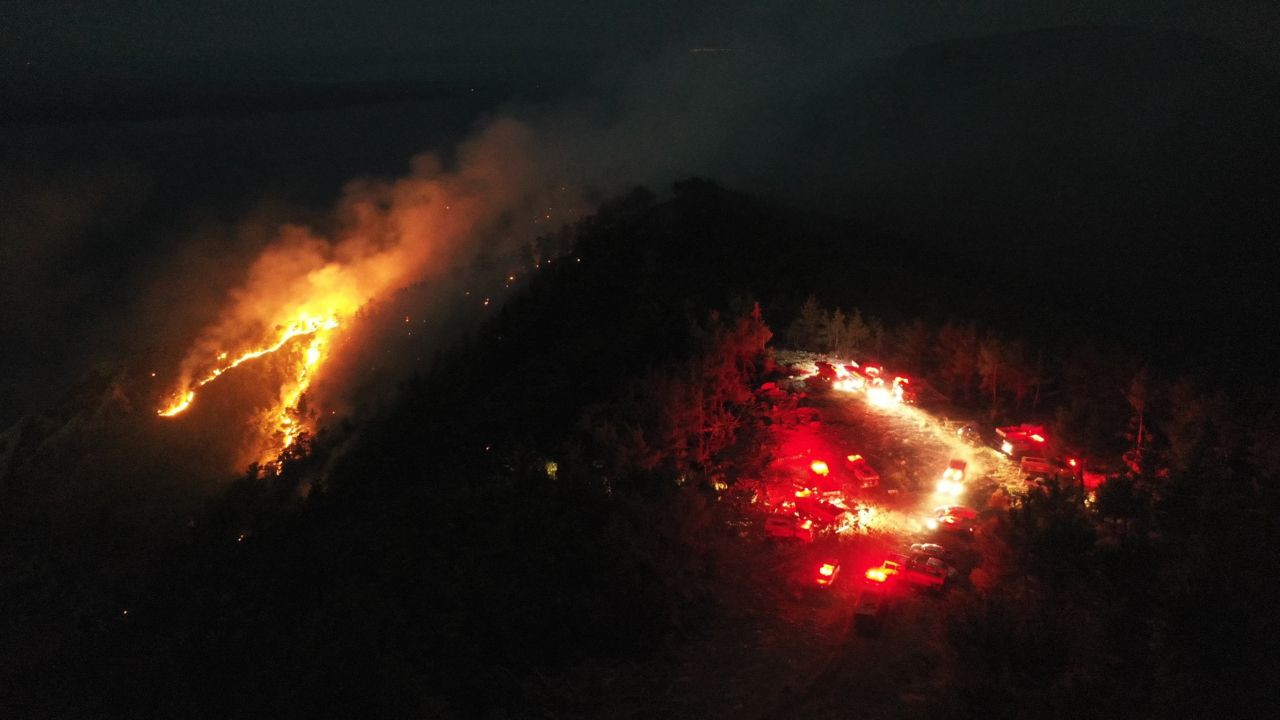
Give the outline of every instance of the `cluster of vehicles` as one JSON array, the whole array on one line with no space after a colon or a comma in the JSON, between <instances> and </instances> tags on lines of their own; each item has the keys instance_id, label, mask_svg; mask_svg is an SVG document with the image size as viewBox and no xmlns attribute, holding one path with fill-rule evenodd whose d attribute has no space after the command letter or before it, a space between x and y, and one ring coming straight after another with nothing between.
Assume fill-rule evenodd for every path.
<instances>
[{"instance_id":1,"label":"cluster of vehicles","mask_svg":"<svg viewBox=\"0 0 1280 720\"><path fill-rule=\"evenodd\" d=\"M928 592L940 593L957 574L952 564L952 552L937 543L916 543L911 545L908 553L893 553L887 556L880 565L869 568L865 572L854 610L854 628L861 635L875 635L879 634L896 595L901 592L900 587L905 586Z\"/></svg>"},{"instance_id":2,"label":"cluster of vehicles","mask_svg":"<svg viewBox=\"0 0 1280 720\"><path fill-rule=\"evenodd\" d=\"M831 383L833 389L845 392L864 392L871 403L881 406L891 406L897 404L914 402L914 396L910 389L910 379L904 376L888 374L882 366L874 364L861 365L853 361L846 363L833 363L824 361L816 364L818 377L822 380Z\"/></svg>"},{"instance_id":3,"label":"cluster of vehicles","mask_svg":"<svg viewBox=\"0 0 1280 720\"><path fill-rule=\"evenodd\" d=\"M969 464L984 458L961 451L942 468L932 492L933 510L908 518L916 528L916 542L886 555L871 568L842 572L840 558L809 554L810 565L802 565L800 582L824 591L838 583L855 591L854 628L861 635L878 635L896 602L908 590L940 593L957 579L956 554L946 546L965 548L978 525L979 513L963 504L971 474L982 470ZM837 454L826 451L793 455L810 464L805 479L796 481L795 497L773 505L774 513L764 520L766 537L813 543L823 531L857 520L859 504L844 499L880 486L881 476L860 453L849 453L840 461ZM1024 481L1073 478L1089 490L1104 477L1081 459L1056 449L1043 425L1025 423L992 428L962 422L949 425L957 438L975 448L992 448L1018 468ZM862 393L869 404L883 406L909 402L910 379L889 374L876 364L818 362L816 374L810 370L801 373L809 383L828 382L833 390ZM969 550L961 550L962 564L968 565Z\"/></svg>"},{"instance_id":4,"label":"cluster of vehicles","mask_svg":"<svg viewBox=\"0 0 1280 720\"><path fill-rule=\"evenodd\" d=\"M822 497L805 489L797 491L795 499L780 504L765 518L764 529L767 538L781 540L795 540L808 543L813 542L823 531L856 528L867 510L855 503L851 504L838 497Z\"/></svg>"},{"instance_id":5,"label":"cluster of vehicles","mask_svg":"<svg viewBox=\"0 0 1280 720\"><path fill-rule=\"evenodd\" d=\"M864 572L855 603L854 614L854 628L860 635L878 635L882 629L885 617L890 611L895 598L908 588L935 593L942 592L957 573L952 564L952 552L941 545L934 543L915 543L904 553L891 553L879 564L868 569ZM819 588L830 588L841 575L841 562L835 558L824 558L818 562L813 575L813 584Z\"/></svg>"},{"instance_id":6,"label":"cluster of vehicles","mask_svg":"<svg viewBox=\"0 0 1280 720\"><path fill-rule=\"evenodd\" d=\"M1012 461L1016 462L1024 480L1031 482L1053 479L1074 479L1091 489L1105 480L1105 471L1089 466L1078 458L1056 452L1043 425L1022 424L994 428L994 436L988 440L973 424L960 424L955 430L958 437L975 448L988 444Z\"/></svg>"},{"instance_id":7,"label":"cluster of vehicles","mask_svg":"<svg viewBox=\"0 0 1280 720\"><path fill-rule=\"evenodd\" d=\"M939 594L957 577L955 552L931 538L913 543L899 552L890 552L877 564L864 571L857 588L854 609L854 628L859 635L874 636L879 634L895 602L908 590ZM976 510L964 506L949 505L936 508L933 512L934 528L940 532L971 533L978 517ZM812 587L822 590L831 588L841 576L842 565L838 558L827 556L821 558L814 567L811 578ZM780 522L772 517L768 522Z\"/></svg>"},{"instance_id":8,"label":"cluster of vehicles","mask_svg":"<svg viewBox=\"0 0 1280 720\"><path fill-rule=\"evenodd\" d=\"M812 543L821 532L829 529L856 528L867 510L847 498L855 491L871 490L880 487L880 476L860 453L846 455L842 467L834 468L823 459L813 459L808 466L808 473L793 480L794 495L774 504L773 513L766 518L764 527L766 536L773 539L791 539Z\"/></svg>"}]
</instances>

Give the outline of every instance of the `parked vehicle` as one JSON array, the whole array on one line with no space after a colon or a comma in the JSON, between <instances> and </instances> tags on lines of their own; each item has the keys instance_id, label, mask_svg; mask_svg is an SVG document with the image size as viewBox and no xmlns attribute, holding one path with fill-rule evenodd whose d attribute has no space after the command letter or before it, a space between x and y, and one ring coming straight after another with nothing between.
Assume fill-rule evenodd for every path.
<instances>
[{"instance_id":1,"label":"parked vehicle","mask_svg":"<svg viewBox=\"0 0 1280 720\"><path fill-rule=\"evenodd\" d=\"M884 581L866 583L860 592L854 614L854 628L856 633L861 636L877 636L881 634L890 603L890 592Z\"/></svg>"},{"instance_id":2,"label":"parked vehicle","mask_svg":"<svg viewBox=\"0 0 1280 720\"><path fill-rule=\"evenodd\" d=\"M875 469L870 466L862 455L857 453L846 456L846 462L855 480L857 487L861 489L870 489L879 487L881 478Z\"/></svg>"},{"instance_id":3,"label":"parked vehicle","mask_svg":"<svg viewBox=\"0 0 1280 720\"><path fill-rule=\"evenodd\" d=\"M942 545L934 543L915 543L910 546L911 553L918 555L921 554L941 559L945 562L950 563L954 558L954 553Z\"/></svg>"},{"instance_id":4,"label":"parked vehicle","mask_svg":"<svg viewBox=\"0 0 1280 720\"><path fill-rule=\"evenodd\" d=\"M831 382L835 380L837 376L837 371L835 366L828 362L820 361L816 363L819 378L824 381Z\"/></svg>"},{"instance_id":5,"label":"parked vehicle","mask_svg":"<svg viewBox=\"0 0 1280 720\"><path fill-rule=\"evenodd\" d=\"M976 510L965 506L955 505L946 505L935 508L934 513L936 517L953 516L964 519L972 520L976 520L978 514Z\"/></svg>"},{"instance_id":6,"label":"parked vehicle","mask_svg":"<svg viewBox=\"0 0 1280 720\"><path fill-rule=\"evenodd\" d=\"M957 498L964 492L964 481L967 462L960 459L952 459L943 473L937 486L936 493L944 497Z\"/></svg>"},{"instance_id":7,"label":"parked vehicle","mask_svg":"<svg viewBox=\"0 0 1280 720\"><path fill-rule=\"evenodd\" d=\"M1075 471L1067 462L1057 459L1048 459L1043 457L1025 456L1020 461L1020 469L1025 479L1044 478L1069 478L1074 477Z\"/></svg>"},{"instance_id":8,"label":"parked vehicle","mask_svg":"<svg viewBox=\"0 0 1280 720\"><path fill-rule=\"evenodd\" d=\"M1011 458L1018 459L1025 455L1032 454L1041 454L1046 451L1048 442L1044 427L1039 425L1022 424L1018 425L996 428L996 433L1000 451Z\"/></svg>"},{"instance_id":9,"label":"parked vehicle","mask_svg":"<svg viewBox=\"0 0 1280 720\"><path fill-rule=\"evenodd\" d=\"M840 564L838 560L832 559L827 559L819 564L816 572L815 583L820 587L829 587L835 582L839 575L840 569Z\"/></svg>"},{"instance_id":10,"label":"parked vehicle","mask_svg":"<svg viewBox=\"0 0 1280 720\"><path fill-rule=\"evenodd\" d=\"M880 566L869 569L866 573L867 582L877 584L904 582L919 588L933 590L939 589L945 584L948 574L948 565L941 560L924 553L918 553L913 556L909 556L895 553L888 556Z\"/></svg>"},{"instance_id":11,"label":"parked vehicle","mask_svg":"<svg viewBox=\"0 0 1280 720\"><path fill-rule=\"evenodd\" d=\"M976 524L977 512L970 508L962 506L943 506L935 509L935 516L928 525L930 529L940 530L950 532L959 532L972 533Z\"/></svg>"},{"instance_id":12,"label":"parked vehicle","mask_svg":"<svg viewBox=\"0 0 1280 720\"><path fill-rule=\"evenodd\" d=\"M813 520L809 518L802 518L790 515L771 515L766 517L764 526L766 537L776 539L797 540L803 542L812 542L816 534Z\"/></svg>"},{"instance_id":13,"label":"parked vehicle","mask_svg":"<svg viewBox=\"0 0 1280 720\"><path fill-rule=\"evenodd\" d=\"M1048 459L1042 457L1028 456L1023 456L1020 461L1020 468L1025 475L1050 475L1054 474L1054 468Z\"/></svg>"},{"instance_id":14,"label":"parked vehicle","mask_svg":"<svg viewBox=\"0 0 1280 720\"><path fill-rule=\"evenodd\" d=\"M917 554L909 561L905 577L907 581L922 589L934 591L941 591L945 586L948 575L948 565L940 559L924 554Z\"/></svg>"},{"instance_id":15,"label":"parked vehicle","mask_svg":"<svg viewBox=\"0 0 1280 720\"><path fill-rule=\"evenodd\" d=\"M972 424L965 424L956 429L956 434L961 440L973 447L979 447L983 445L984 441L982 433Z\"/></svg>"},{"instance_id":16,"label":"parked vehicle","mask_svg":"<svg viewBox=\"0 0 1280 720\"><path fill-rule=\"evenodd\" d=\"M815 525L820 528L839 523L845 515L851 515L850 511L845 507L841 507L829 501L810 496L808 497L797 497L795 507L799 514L807 519L814 521Z\"/></svg>"}]
</instances>

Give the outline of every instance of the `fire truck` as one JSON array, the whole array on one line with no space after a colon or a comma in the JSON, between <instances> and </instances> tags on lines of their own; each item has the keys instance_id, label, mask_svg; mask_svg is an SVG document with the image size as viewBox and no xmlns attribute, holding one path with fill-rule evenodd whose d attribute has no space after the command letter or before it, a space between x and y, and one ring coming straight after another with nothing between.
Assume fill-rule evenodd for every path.
<instances>
[{"instance_id":1,"label":"fire truck","mask_svg":"<svg viewBox=\"0 0 1280 720\"><path fill-rule=\"evenodd\" d=\"M996 428L997 440L1001 452L1013 459L1019 459L1026 455L1042 456L1046 454L1048 449L1048 441L1044 427L1039 425L1023 424Z\"/></svg>"}]
</instances>

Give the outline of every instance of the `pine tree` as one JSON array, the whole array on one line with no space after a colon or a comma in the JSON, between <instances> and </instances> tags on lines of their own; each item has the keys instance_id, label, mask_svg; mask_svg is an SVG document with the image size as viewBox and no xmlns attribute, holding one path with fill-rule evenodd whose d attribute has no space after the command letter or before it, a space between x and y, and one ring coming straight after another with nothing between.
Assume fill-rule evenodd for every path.
<instances>
[{"instance_id":1,"label":"pine tree","mask_svg":"<svg viewBox=\"0 0 1280 720\"><path fill-rule=\"evenodd\" d=\"M827 313L819 304L816 296L810 295L802 305L798 316L787 329L787 341L794 348L816 348L821 341L824 328L828 325Z\"/></svg>"}]
</instances>

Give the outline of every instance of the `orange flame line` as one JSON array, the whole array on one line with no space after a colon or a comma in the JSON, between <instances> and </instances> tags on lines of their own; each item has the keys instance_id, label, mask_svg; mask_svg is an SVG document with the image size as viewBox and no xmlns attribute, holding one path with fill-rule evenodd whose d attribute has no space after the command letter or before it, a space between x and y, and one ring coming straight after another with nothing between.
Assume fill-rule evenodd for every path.
<instances>
[{"instance_id":1,"label":"orange flame line","mask_svg":"<svg viewBox=\"0 0 1280 720\"><path fill-rule=\"evenodd\" d=\"M278 341L270 346L246 352L228 364L214 369L202 379L188 386L187 391L167 407L157 411L160 417L172 417L186 410L195 399L195 390L213 381L226 372L252 360L277 351L290 341L301 336L311 336L323 330L335 329L338 325L337 319L332 318L322 321L313 320L303 323L294 322L285 329ZM313 345L308 351L309 364L314 366L315 362L311 360ZM218 358L225 358L226 352L220 354Z\"/></svg>"}]
</instances>

